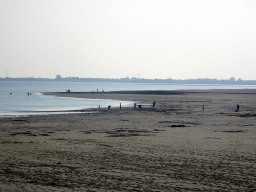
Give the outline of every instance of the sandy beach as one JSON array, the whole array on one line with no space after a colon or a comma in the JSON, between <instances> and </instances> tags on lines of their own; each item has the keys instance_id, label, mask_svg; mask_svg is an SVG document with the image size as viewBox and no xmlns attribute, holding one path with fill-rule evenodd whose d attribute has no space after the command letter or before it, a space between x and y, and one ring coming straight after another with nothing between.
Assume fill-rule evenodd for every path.
<instances>
[{"instance_id":1,"label":"sandy beach","mask_svg":"<svg viewBox=\"0 0 256 192\"><path fill-rule=\"evenodd\" d=\"M155 191L256 191L256 90L245 89L241 90L196 90L166 91L79 93L44 93L48 95L97 99L110 99L124 101L131 101L138 104L144 104L141 109L128 107L105 109L86 109L82 111L92 113L66 114L20 117L0 118L0 168L0 191ZM156 100L156 107L151 107L152 102ZM238 103L239 111L235 112Z\"/></svg>"}]
</instances>

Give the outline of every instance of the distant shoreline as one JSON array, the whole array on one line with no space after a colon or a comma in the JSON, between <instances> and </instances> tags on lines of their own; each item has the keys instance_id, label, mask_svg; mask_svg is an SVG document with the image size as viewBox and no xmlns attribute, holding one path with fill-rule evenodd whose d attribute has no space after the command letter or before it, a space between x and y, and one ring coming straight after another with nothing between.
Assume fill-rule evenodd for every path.
<instances>
[{"instance_id":1,"label":"distant shoreline","mask_svg":"<svg viewBox=\"0 0 256 192\"><path fill-rule=\"evenodd\" d=\"M108 78L90 78L68 77L57 77L53 79L49 78L41 78L27 77L13 78L9 77L3 78L0 77L0 82L3 81L25 81L46 82L77 82L98 83L141 83L156 84L160 83L171 84L179 84L210 85L256 85L256 80L243 80L240 78L236 80L233 76L229 79L220 79L222 80L216 79L203 78L195 79L186 79L182 80L178 79L150 79L138 78L134 77L130 78L129 77L125 78L114 79Z\"/></svg>"},{"instance_id":2,"label":"distant shoreline","mask_svg":"<svg viewBox=\"0 0 256 192\"><path fill-rule=\"evenodd\" d=\"M41 94L46 95L51 95L60 96L65 95L72 96L77 94L78 95L100 95L119 94L127 94L152 95L179 95L184 94L203 93L210 93L229 94L256 94L256 89L205 89L201 90L197 89L193 89L189 90L142 90L120 91L116 91L96 92L41 92Z\"/></svg>"},{"instance_id":3,"label":"distant shoreline","mask_svg":"<svg viewBox=\"0 0 256 192\"><path fill-rule=\"evenodd\" d=\"M41 94L46 95L50 95L58 97L71 97L78 98L95 99L110 100L127 101L136 103L147 104L152 104L155 100L158 105L160 100L164 98L171 101L174 98L190 97L188 96L194 97L198 96L207 98L210 97L214 97L220 95L227 98L237 96L239 97L247 95L248 96L254 96L256 93L256 89L213 89L211 90L181 90L177 91L157 90L130 91L121 91L99 92L68 92L70 93L62 92L45 92ZM242 100L239 102L243 102Z\"/></svg>"}]
</instances>

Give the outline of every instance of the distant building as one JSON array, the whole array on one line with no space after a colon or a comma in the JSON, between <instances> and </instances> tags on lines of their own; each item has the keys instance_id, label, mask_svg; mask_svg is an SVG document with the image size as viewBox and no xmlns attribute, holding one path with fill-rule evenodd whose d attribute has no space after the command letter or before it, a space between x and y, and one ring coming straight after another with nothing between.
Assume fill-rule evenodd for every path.
<instances>
[{"instance_id":1,"label":"distant building","mask_svg":"<svg viewBox=\"0 0 256 192\"><path fill-rule=\"evenodd\" d=\"M57 75L56 78L56 80L61 80L61 75Z\"/></svg>"}]
</instances>

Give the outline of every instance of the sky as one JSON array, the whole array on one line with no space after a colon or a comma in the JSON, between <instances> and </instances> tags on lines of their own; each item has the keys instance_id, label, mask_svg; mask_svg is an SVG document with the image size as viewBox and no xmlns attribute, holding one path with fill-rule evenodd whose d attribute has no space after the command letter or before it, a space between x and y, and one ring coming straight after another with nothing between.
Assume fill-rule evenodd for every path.
<instances>
[{"instance_id":1,"label":"sky","mask_svg":"<svg viewBox=\"0 0 256 192\"><path fill-rule=\"evenodd\" d=\"M55 78L57 74L63 77L98 78L113 78L138 77L148 79L191 79L204 78L227 79L231 77L240 78L244 80L256 80L256 0L250 0L108 0L0 0L0 77L28 77Z\"/></svg>"}]
</instances>

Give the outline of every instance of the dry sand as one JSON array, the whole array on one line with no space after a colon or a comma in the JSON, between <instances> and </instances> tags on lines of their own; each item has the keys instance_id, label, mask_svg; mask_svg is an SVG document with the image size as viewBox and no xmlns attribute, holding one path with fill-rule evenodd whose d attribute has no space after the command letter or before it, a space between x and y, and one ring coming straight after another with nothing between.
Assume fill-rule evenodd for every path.
<instances>
[{"instance_id":1,"label":"dry sand","mask_svg":"<svg viewBox=\"0 0 256 192\"><path fill-rule=\"evenodd\" d=\"M156 102L156 107L145 106L141 109L128 108L97 109L88 111L99 111L99 113L89 113L39 116L4 118L0 118L0 167L0 191L256 191L256 90L211 90L199 91L192 91L137 93L130 94L118 93L73 93L69 94L61 93L57 96L72 96L77 97L114 99L147 103ZM240 104L240 112L235 112L236 104Z\"/></svg>"}]
</instances>

